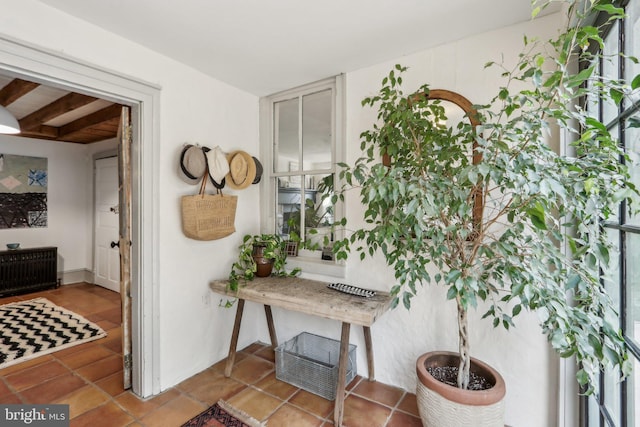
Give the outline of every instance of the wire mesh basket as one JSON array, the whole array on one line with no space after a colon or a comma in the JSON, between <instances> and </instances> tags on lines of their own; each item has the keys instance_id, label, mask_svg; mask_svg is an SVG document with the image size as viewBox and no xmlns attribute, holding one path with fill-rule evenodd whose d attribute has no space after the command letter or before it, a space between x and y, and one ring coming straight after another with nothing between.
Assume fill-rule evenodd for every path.
<instances>
[{"instance_id":1,"label":"wire mesh basket","mask_svg":"<svg viewBox=\"0 0 640 427\"><path fill-rule=\"evenodd\" d=\"M340 342L335 340L309 333L303 332L290 340L280 345L275 349L276 371L276 378L329 400L335 400L338 373L338 366L340 350ZM356 358L356 346L349 344L346 378L346 384L350 383L356 375L357 371Z\"/></svg>"}]
</instances>

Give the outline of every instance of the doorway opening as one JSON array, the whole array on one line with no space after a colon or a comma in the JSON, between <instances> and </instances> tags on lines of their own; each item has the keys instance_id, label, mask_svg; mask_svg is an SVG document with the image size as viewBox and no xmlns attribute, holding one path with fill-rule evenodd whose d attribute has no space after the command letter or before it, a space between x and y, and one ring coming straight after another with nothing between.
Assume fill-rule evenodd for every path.
<instances>
[{"instance_id":1,"label":"doorway opening","mask_svg":"<svg viewBox=\"0 0 640 427\"><path fill-rule=\"evenodd\" d=\"M0 37L0 75L21 79L56 88L60 88L89 97L98 98L129 107L131 112L131 129L132 140L129 176L134 177L131 181L131 260L128 265L131 273L131 342L132 392L143 398L160 392L158 353L159 343L156 317L158 300L157 292L152 285L157 272L155 236L154 230L157 223L157 201L153 197L153 183L157 182L156 171L157 158L152 141L158 136L159 87L116 74L76 60L67 58L56 52L50 52Z\"/></svg>"}]
</instances>

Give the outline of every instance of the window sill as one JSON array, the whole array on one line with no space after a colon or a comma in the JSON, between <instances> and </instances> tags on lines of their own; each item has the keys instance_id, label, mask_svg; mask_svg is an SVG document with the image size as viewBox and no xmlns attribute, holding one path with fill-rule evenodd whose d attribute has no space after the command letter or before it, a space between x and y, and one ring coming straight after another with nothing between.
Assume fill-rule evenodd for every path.
<instances>
[{"instance_id":1,"label":"window sill","mask_svg":"<svg viewBox=\"0 0 640 427\"><path fill-rule=\"evenodd\" d=\"M317 274L339 278L344 278L346 275L346 268L344 263L339 263L332 260L324 260L320 259L320 253L315 257L301 255L294 257L290 256L287 258L286 265L289 270L297 267L301 269L303 273Z\"/></svg>"}]
</instances>

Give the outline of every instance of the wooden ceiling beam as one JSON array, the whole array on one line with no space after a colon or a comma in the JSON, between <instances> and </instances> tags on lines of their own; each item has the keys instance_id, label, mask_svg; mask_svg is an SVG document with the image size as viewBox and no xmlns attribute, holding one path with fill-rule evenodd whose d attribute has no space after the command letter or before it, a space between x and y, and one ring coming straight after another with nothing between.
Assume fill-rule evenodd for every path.
<instances>
[{"instance_id":1,"label":"wooden ceiling beam","mask_svg":"<svg viewBox=\"0 0 640 427\"><path fill-rule=\"evenodd\" d=\"M56 140L59 136L59 128L52 126L40 125L32 129L26 130L23 129L18 136L33 138L50 139Z\"/></svg>"},{"instance_id":2,"label":"wooden ceiling beam","mask_svg":"<svg viewBox=\"0 0 640 427\"><path fill-rule=\"evenodd\" d=\"M39 86L41 84L20 79L13 79L12 81L3 87L0 91L0 105L5 107L16 101L18 99L30 92Z\"/></svg>"},{"instance_id":3,"label":"wooden ceiling beam","mask_svg":"<svg viewBox=\"0 0 640 427\"><path fill-rule=\"evenodd\" d=\"M24 131L29 131L54 118L95 101L98 98L76 93L70 93L49 104L19 120L20 127Z\"/></svg>"},{"instance_id":4,"label":"wooden ceiling beam","mask_svg":"<svg viewBox=\"0 0 640 427\"><path fill-rule=\"evenodd\" d=\"M57 117L98 100L97 98L76 93L69 93L45 106L40 107L34 112L29 113L19 121L22 131L19 136L44 140L59 141L86 144L116 137L121 113L122 105L114 104L58 127L44 124ZM8 106L17 101L41 85L37 83L15 78L0 89L0 106Z\"/></svg>"},{"instance_id":5,"label":"wooden ceiling beam","mask_svg":"<svg viewBox=\"0 0 640 427\"><path fill-rule=\"evenodd\" d=\"M59 130L59 138L63 140L64 138L85 130L110 120L120 117L122 106L118 104L113 104L109 106L69 123L60 127Z\"/></svg>"}]
</instances>

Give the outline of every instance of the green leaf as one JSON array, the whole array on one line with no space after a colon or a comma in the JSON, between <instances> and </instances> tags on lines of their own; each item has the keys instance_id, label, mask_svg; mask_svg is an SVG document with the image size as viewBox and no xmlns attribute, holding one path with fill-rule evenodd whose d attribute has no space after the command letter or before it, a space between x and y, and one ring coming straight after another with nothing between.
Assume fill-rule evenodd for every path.
<instances>
[{"instance_id":1,"label":"green leaf","mask_svg":"<svg viewBox=\"0 0 640 427\"><path fill-rule=\"evenodd\" d=\"M521 281L517 281L517 282L512 284L512 293L514 296L518 296L522 294L525 285Z\"/></svg>"},{"instance_id":2,"label":"green leaf","mask_svg":"<svg viewBox=\"0 0 640 427\"><path fill-rule=\"evenodd\" d=\"M520 314L520 313L522 309L522 305L518 304L519 305L515 305L512 310L512 316L514 317Z\"/></svg>"},{"instance_id":3,"label":"green leaf","mask_svg":"<svg viewBox=\"0 0 640 427\"><path fill-rule=\"evenodd\" d=\"M406 291L403 295L403 304L406 309L410 309L411 303L411 294L407 292Z\"/></svg>"},{"instance_id":4,"label":"green leaf","mask_svg":"<svg viewBox=\"0 0 640 427\"><path fill-rule=\"evenodd\" d=\"M593 9L597 11L601 11L605 12L613 17L615 17L620 18L624 16L624 9L617 7L616 7L612 4L606 4L608 3L602 4L603 3L594 2L593 7Z\"/></svg>"},{"instance_id":5,"label":"green leaf","mask_svg":"<svg viewBox=\"0 0 640 427\"><path fill-rule=\"evenodd\" d=\"M539 318L542 323L546 322L549 318L550 314L549 315L549 310L545 307L540 307L537 311L537 313Z\"/></svg>"},{"instance_id":6,"label":"green leaf","mask_svg":"<svg viewBox=\"0 0 640 427\"><path fill-rule=\"evenodd\" d=\"M612 88L610 90L610 95L614 102L618 105L620 104L624 96L624 93L618 89Z\"/></svg>"},{"instance_id":7,"label":"green leaf","mask_svg":"<svg viewBox=\"0 0 640 427\"><path fill-rule=\"evenodd\" d=\"M557 71L552 73L549 77L543 84L544 87L550 87L554 86L562 80L563 74L561 71Z\"/></svg>"},{"instance_id":8,"label":"green leaf","mask_svg":"<svg viewBox=\"0 0 640 427\"><path fill-rule=\"evenodd\" d=\"M608 264L610 259L609 252L608 248L605 245L601 244L597 244L597 247L598 253L603 263Z\"/></svg>"},{"instance_id":9,"label":"green leaf","mask_svg":"<svg viewBox=\"0 0 640 427\"><path fill-rule=\"evenodd\" d=\"M457 281L457 279L459 279L462 273L458 270L450 270L445 279L446 283L453 283Z\"/></svg>"},{"instance_id":10,"label":"green leaf","mask_svg":"<svg viewBox=\"0 0 640 427\"><path fill-rule=\"evenodd\" d=\"M561 348L565 345L566 341L566 339L563 334L558 331L554 331L556 332L552 334L551 338L551 342L554 348Z\"/></svg>"},{"instance_id":11,"label":"green leaf","mask_svg":"<svg viewBox=\"0 0 640 427\"><path fill-rule=\"evenodd\" d=\"M456 298L457 294L457 289L454 287L452 286L448 288L447 297L448 300L452 300Z\"/></svg>"},{"instance_id":12,"label":"green leaf","mask_svg":"<svg viewBox=\"0 0 640 427\"><path fill-rule=\"evenodd\" d=\"M595 352L596 356L600 359L604 358L602 344L600 340L595 336L591 333L588 338L589 343Z\"/></svg>"},{"instance_id":13,"label":"green leaf","mask_svg":"<svg viewBox=\"0 0 640 427\"><path fill-rule=\"evenodd\" d=\"M566 287L567 290L571 289L575 289L577 285L582 281L581 277L577 274L573 274L575 275L570 276L567 282Z\"/></svg>"},{"instance_id":14,"label":"green leaf","mask_svg":"<svg viewBox=\"0 0 640 427\"><path fill-rule=\"evenodd\" d=\"M527 213L533 225L537 228L543 230L547 230L547 225L546 225L544 208L538 203L536 206L527 210Z\"/></svg>"},{"instance_id":15,"label":"green leaf","mask_svg":"<svg viewBox=\"0 0 640 427\"><path fill-rule=\"evenodd\" d=\"M594 188L594 184L595 185L593 178L589 178L585 180L584 185L585 190L587 193L591 193Z\"/></svg>"},{"instance_id":16,"label":"green leaf","mask_svg":"<svg viewBox=\"0 0 640 427\"><path fill-rule=\"evenodd\" d=\"M582 386L586 385L588 383L589 379L589 378L585 370L584 369L581 369L577 372L576 376L578 383Z\"/></svg>"},{"instance_id":17,"label":"green leaf","mask_svg":"<svg viewBox=\"0 0 640 427\"><path fill-rule=\"evenodd\" d=\"M640 88L640 74L639 74L635 76L631 83L631 88L634 90Z\"/></svg>"},{"instance_id":18,"label":"green leaf","mask_svg":"<svg viewBox=\"0 0 640 427\"><path fill-rule=\"evenodd\" d=\"M595 65L593 65L581 71L577 74L567 79L567 85L570 89L581 85L590 78L595 68Z\"/></svg>"},{"instance_id":19,"label":"green leaf","mask_svg":"<svg viewBox=\"0 0 640 427\"><path fill-rule=\"evenodd\" d=\"M540 13L541 9L541 8L539 5L532 10L531 15L532 18L536 18L539 13Z\"/></svg>"},{"instance_id":20,"label":"green leaf","mask_svg":"<svg viewBox=\"0 0 640 427\"><path fill-rule=\"evenodd\" d=\"M607 128L606 127L603 123L596 119L592 117L587 117L585 123L586 121L586 124L592 127L597 129L602 132L607 132Z\"/></svg>"}]
</instances>

